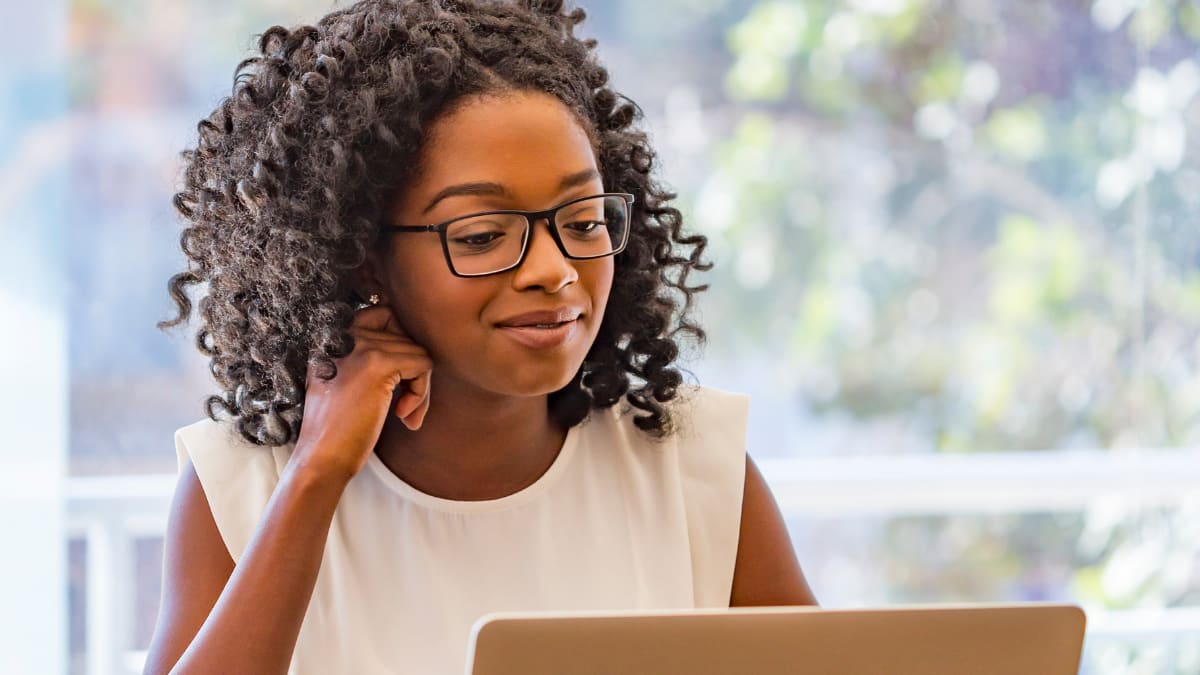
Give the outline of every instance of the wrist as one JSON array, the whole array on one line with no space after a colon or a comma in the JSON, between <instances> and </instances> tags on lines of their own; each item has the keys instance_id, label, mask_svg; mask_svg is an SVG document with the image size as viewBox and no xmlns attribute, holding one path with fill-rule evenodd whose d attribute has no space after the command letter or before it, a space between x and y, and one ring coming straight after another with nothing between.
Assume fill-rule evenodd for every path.
<instances>
[{"instance_id":1,"label":"wrist","mask_svg":"<svg viewBox=\"0 0 1200 675\"><path fill-rule=\"evenodd\" d=\"M293 452L284 470L284 474L290 482L296 483L301 487L312 490L329 489L340 491L344 489L355 473L351 468L330 460L313 456L298 445Z\"/></svg>"}]
</instances>

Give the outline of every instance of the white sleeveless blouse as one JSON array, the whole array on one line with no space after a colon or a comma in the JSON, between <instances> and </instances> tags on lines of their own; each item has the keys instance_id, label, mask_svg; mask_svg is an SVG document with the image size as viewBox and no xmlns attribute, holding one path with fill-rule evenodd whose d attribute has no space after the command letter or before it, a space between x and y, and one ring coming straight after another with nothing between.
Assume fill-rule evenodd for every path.
<instances>
[{"instance_id":1,"label":"white sleeveless blouse","mask_svg":"<svg viewBox=\"0 0 1200 675\"><path fill-rule=\"evenodd\" d=\"M531 485L511 495L486 501L453 501L421 493L390 471L374 453L348 484L335 511L316 584L297 640L290 675L463 674L468 637L474 621L487 612L522 610L655 609L728 606L738 540L745 471L745 434L749 397L705 387L685 386L671 406L677 432L658 444L632 424L632 413L624 403L593 414L568 432L563 447L549 469ZM294 447L266 448L244 441L229 424L204 419L176 431L175 440L179 468L192 461L223 540L235 562L241 558Z\"/></svg>"}]
</instances>

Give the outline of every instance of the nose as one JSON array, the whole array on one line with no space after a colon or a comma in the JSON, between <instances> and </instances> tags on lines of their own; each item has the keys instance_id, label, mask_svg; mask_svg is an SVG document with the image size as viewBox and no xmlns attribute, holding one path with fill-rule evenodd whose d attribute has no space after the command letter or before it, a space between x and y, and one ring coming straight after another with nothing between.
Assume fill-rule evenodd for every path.
<instances>
[{"instance_id":1,"label":"nose","mask_svg":"<svg viewBox=\"0 0 1200 675\"><path fill-rule=\"evenodd\" d=\"M547 293L555 293L578 280L578 273L571 260L564 256L554 240L549 229L551 225L547 219L541 219L533 223L531 230L525 260L517 269L513 278L514 289L521 290L539 288Z\"/></svg>"}]
</instances>

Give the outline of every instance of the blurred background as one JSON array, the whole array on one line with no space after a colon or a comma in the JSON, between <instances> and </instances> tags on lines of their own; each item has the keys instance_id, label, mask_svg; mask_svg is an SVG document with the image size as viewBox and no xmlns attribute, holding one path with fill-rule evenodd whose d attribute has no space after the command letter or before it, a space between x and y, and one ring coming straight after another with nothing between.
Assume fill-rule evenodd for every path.
<instances>
[{"instance_id":1,"label":"blurred background","mask_svg":"<svg viewBox=\"0 0 1200 675\"><path fill-rule=\"evenodd\" d=\"M1080 602L1090 614L1084 674L1192 674L1200 672L1200 270L1200 0L655 0L583 2L615 86L642 105L663 182L677 190L686 221L710 238L714 267L700 311L711 341L688 365L700 382L753 395L749 447L775 491L813 588L827 608L908 603L1047 600ZM202 416L201 401L214 388L188 329L164 335L153 324L172 314L165 280L183 265L172 201L181 150L195 143L195 124L230 92L234 67L268 25L310 22L340 3L310 0L48 0L3 4L0 73L0 395L0 673L139 673L159 603L163 530L176 467L171 433Z\"/></svg>"}]
</instances>

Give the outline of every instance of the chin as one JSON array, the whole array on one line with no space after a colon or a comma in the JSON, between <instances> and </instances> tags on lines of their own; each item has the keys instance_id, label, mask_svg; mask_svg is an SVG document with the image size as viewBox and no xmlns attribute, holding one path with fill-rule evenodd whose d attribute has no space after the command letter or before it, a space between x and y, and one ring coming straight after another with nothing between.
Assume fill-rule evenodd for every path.
<instances>
[{"instance_id":1,"label":"chin","mask_svg":"<svg viewBox=\"0 0 1200 675\"><path fill-rule=\"evenodd\" d=\"M531 397L548 395L562 389L571 383L581 364L570 368L530 368L526 366L515 366L509 371L507 380L504 384L504 393L515 396Z\"/></svg>"},{"instance_id":2,"label":"chin","mask_svg":"<svg viewBox=\"0 0 1200 675\"><path fill-rule=\"evenodd\" d=\"M542 396L558 391L567 386L579 371L595 338L585 323L570 344L542 349L533 349L507 344L491 353L492 359L499 362L497 367L492 370L492 381L496 386L495 390L514 396Z\"/></svg>"}]
</instances>

